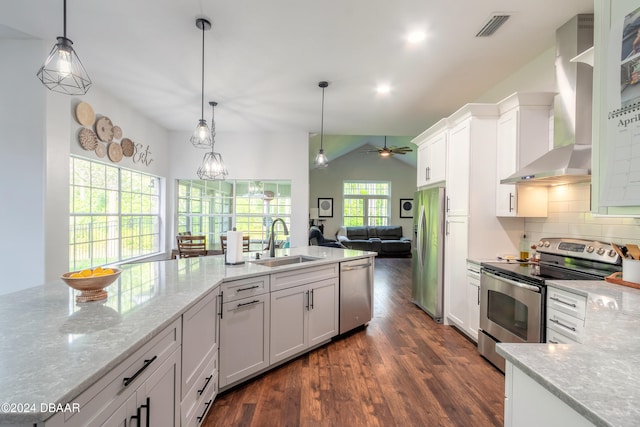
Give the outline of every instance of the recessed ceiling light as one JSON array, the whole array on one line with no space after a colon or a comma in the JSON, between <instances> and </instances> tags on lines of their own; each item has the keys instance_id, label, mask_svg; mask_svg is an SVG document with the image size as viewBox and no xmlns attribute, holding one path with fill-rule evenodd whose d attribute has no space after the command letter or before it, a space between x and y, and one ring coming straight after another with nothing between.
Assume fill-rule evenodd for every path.
<instances>
[{"instance_id":1,"label":"recessed ceiling light","mask_svg":"<svg viewBox=\"0 0 640 427\"><path fill-rule=\"evenodd\" d=\"M379 94L385 94L389 93L391 89L389 85L387 84L381 84L377 86L376 91Z\"/></svg>"},{"instance_id":2,"label":"recessed ceiling light","mask_svg":"<svg viewBox=\"0 0 640 427\"><path fill-rule=\"evenodd\" d=\"M407 41L410 43L418 43L423 41L426 37L426 36L425 32L421 31L412 31L414 32L410 32L407 36Z\"/></svg>"}]
</instances>

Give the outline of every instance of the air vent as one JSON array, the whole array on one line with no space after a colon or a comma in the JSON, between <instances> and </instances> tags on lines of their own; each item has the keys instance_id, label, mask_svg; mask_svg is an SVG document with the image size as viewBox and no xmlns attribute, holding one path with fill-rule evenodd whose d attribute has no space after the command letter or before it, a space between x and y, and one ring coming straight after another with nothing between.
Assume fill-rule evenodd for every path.
<instances>
[{"instance_id":1,"label":"air vent","mask_svg":"<svg viewBox=\"0 0 640 427\"><path fill-rule=\"evenodd\" d=\"M493 34L509 19L510 15L502 14L493 14L489 19L483 27L476 35L476 37L487 37Z\"/></svg>"}]
</instances>

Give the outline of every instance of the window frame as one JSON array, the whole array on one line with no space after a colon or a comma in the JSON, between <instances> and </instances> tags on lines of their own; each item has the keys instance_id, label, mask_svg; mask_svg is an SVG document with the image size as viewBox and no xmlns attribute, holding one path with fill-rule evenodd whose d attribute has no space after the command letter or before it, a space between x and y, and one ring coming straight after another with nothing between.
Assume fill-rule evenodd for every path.
<instances>
[{"instance_id":1,"label":"window frame","mask_svg":"<svg viewBox=\"0 0 640 427\"><path fill-rule=\"evenodd\" d=\"M342 215L342 221L345 226L362 226L389 225L391 221L391 200L392 194L391 181L369 180L344 180L342 187L343 204ZM352 184L359 186L363 185L368 186L386 185L387 189L386 193L378 194L374 191L373 194L365 193L357 193L352 194L348 193L347 187ZM382 215L371 215L369 211L376 209L371 204L378 200L383 200L386 205L386 212ZM355 207L356 211L361 210L362 215L347 215L347 209L353 209L353 201L362 201L361 205ZM354 225L354 221L349 219L362 218L361 224ZM371 220L377 218L383 221L374 221L373 225Z\"/></svg>"}]
</instances>

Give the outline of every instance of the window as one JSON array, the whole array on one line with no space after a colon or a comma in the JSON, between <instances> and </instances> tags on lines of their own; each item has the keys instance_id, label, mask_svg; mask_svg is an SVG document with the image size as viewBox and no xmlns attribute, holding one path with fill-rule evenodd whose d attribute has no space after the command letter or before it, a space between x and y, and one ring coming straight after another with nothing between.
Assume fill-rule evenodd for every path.
<instances>
[{"instance_id":1,"label":"window","mask_svg":"<svg viewBox=\"0 0 640 427\"><path fill-rule=\"evenodd\" d=\"M272 222L276 218L282 218L289 228L291 215L291 186L289 181L228 181L178 180L178 215L177 232L207 235L207 245L209 249L221 249L220 236L234 227L250 237L250 250L263 250L269 239L268 235ZM276 240L281 247L288 239L280 227L276 227Z\"/></svg>"},{"instance_id":2,"label":"window","mask_svg":"<svg viewBox=\"0 0 640 427\"><path fill-rule=\"evenodd\" d=\"M160 252L160 178L151 175L82 158L71 156L70 161L70 186L69 263L71 271L135 258Z\"/></svg>"},{"instance_id":3,"label":"window","mask_svg":"<svg viewBox=\"0 0 640 427\"><path fill-rule=\"evenodd\" d=\"M355 181L343 182L343 224L346 226L370 226L389 225L391 185L389 182Z\"/></svg>"}]
</instances>

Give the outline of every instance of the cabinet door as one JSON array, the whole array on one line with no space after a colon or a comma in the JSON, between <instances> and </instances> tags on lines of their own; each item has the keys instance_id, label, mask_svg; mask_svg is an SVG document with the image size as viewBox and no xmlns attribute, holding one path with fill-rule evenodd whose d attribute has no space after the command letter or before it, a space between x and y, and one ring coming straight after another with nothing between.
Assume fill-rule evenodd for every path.
<instances>
[{"instance_id":1,"label":"cabinet door","mask_svg":"<svg viewBox=\"0 0 640 427\"><path fill-rule=\"evenodd\" d=\"M447 141L447 133L443 132L430 143L429 168L429 184L433 184L445 181L446 177L446 163Z\"/></svg>"},{"instance_id":2,"label":"cabinet door","mask_svg":"<svg viewBox=\"0 0 640 427\"><path fill-rule=\"evenodd\" d=\"M269 326L270 304L269 294L263 294L223 304L220 322L220 339L219 343L220 359L220 388L224 387L247 377L269 366Z\"/></svg>"},{"instance_id":3,"label":"cabinet door","mask_svg":"<svg viewBox=\"0 0 640 427\"><path fill-rule=\"evenodd\" d=\"M500 184L500 180L505 178L516 172L517 164L517 150L518 110L513 110L504 114L498 121L497 134L497 153L496 174L497 178L496 205L496 216L516 216L516 184Z\"/></svg>"},{"instance_id":4,"label":"cabinet door","mask_svg":"<svg viewBox=\"0 0 640 427\"><path fill-rule=\"evenodd\" d=\"M271 293L271 309L270 363L273 364L303 351L308 345L306 318L309 307L310 291L308 286L298 286Z\"/></svg>"},{"instance_id":5,"label":"cabinet door","mask_svg":"<svg viewBox=\"0 0 640 427\"><path fill-rule=\"evenodd\" d=\"M467 287L468 320L467 330L472 339L477 342L479 325L480 309L480 288L478 280L468 278Z\"/></svg>"},{"instance_id":6,"label":"cabinet door","mask_svg":"<svg viewBox=\"0 0 640 427\"><path fill-rule=\"evenodd\" d=\"M101 427L126 427L132 425L130 417L136 414L136 394L132 393L130 397L118 408L112 412L110 408L102 413L104 414L98 414L92 421L92 425L98 425ZM110 412L111 414L104 422L100 423L101 415L105 415Z\"/></svg>"},{"instance_id":7,"label":"cabinet door","mask_svg":"<svg viewBox=\"0 0 640 427\"><path fill-rule=\"evenodd\" d=\"M180 361L180 350L173 353L147 380L137 391L137 403L141 410L142 418L139 425L149 425L155 427L172 427L180 425L179 398L180 382L179 384Z\"/></svg>"},{"instance_id":8,"label":"cabinet door","mask_svg":"<svg viewBox=\"0 0 640 427\"><path fill-rule=\"evenodd\" d=\"M472 119L462 123L452 130L450 134L449 146L447 152L447 188L446 207L448 215L467 215L469 203L469 156Z\"/></svg>"},{"instance_id":9,"label":"cabinet door","mask_svg":"<svg viewBox=\"0 0 640 427\"><path fill-rule=\"evenodd\" d=\"M429 164L428 162L430 149L428 144L423 144L418 147L417 154L417 187L427 186L428 182Z\"/></svg>"},{"instance_id":10,"label":"cabinet door","mask_svg":"<svg viewBox=\"0 0 640 427\"><path fill-rule=\"evenodd\" d=\"M468 221L466 217L455 217L447 219L446 229L445 260L445 288L444 290L448 305L447 318L450 322L462 330L466 332L468 322L467 283L466 269L468 241Z\"/></svg>"},{"instance_id":11,"label":"cabinet door","mask_svg":"<svg viewBox=\"0 0 640 427\"><path fill-rule=\"evenodd\" d=\"M321 343L330 339L338 334L338 308L339 300L337 279L331 279L312 284L310 289L309 302L310 309L308 312L308 330L309 338L308 343L311 347Z\"/></svg>"},{"instance_id":12,"label":"cabinet door","mask_svg":"<svg viewBox=\"0 0 640 427\"><path fill-rule=\"evenodd\" d=\"M185 312L183 316L182 371L182 398L186 395L193 386L202 371L209 363L211 357L217 358L218 304L218 288L204 297L195 305Z\"/></svg>"}]
</instances>

